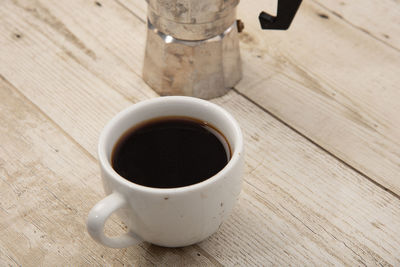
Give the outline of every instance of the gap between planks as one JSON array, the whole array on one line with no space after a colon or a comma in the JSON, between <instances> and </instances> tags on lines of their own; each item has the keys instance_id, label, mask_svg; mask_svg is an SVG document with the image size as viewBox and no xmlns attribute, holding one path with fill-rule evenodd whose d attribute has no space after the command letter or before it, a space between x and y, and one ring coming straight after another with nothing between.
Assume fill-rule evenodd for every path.
<instances>
[{"instance_id":1,"label":"gap between planks","mask_svg":"<svg viewBox=\"0 0 400 267\"><path fill-rule=\"evenodd\" d=\"M400 196L393 191L377 182L373 179L344 160L340 158L313 140L309 137L302 133L293 126L278 116L278 115L267 109L257 102L234 88L233 90L239 95L249 101L281 123L316 146L320 149L348 167L360 175L380 188L388 192L396 198L400 199ZM384 42L382 40L370 34L361 28L344 19L341 15L321 4L317 1L313 0L314 3L318 5L327 10L353 27L367 34L377 40L381 42ZM145 24L146 22L131 9L124 4L118 0L114 0L114 1L142 23ZM80 147L84 150L87 155L96 160L96 158L92 155L84 148L79 144L67 133L56 123L53 121L62 132L71 140ZM75 57L74 57L72 53L67 53L70 58L74 60L81 65L90 72L95 75L96 74L91 71ZM104 82L130 102L132 101L128 97L118 90L106 82L102 78L103 82ZM49 116L43 112L40 108L36 106L47 119L51 120ZM400 51L396 48L385 42L384 43L387 45L398 51ZM7 84L11 84L10 82L6 80ZM4 81L4 77L0 76ZM33 104L28 98L27 100ZM137 75L134 71L133 73ZM12 87L16 88L15 86Z\"/></svg>"},{"instance_id":2,"label":"gap between planks","mask_svg":"<svg viewBox=\"0 0 400 267\"><path fill-rule=\"evenodd\" d=\"M125 9L136 18L143 23L145 24L148 23L139 16L132 10L130 9L125 5L118 0L115 0L115 2L123 8Z\"/></svg>"},{"instance_id":3,"label":"gap between planks","mask_svg":"<svg viewBox=\"0 0 400 267\"><path fill-rule=\"evenodd\" d=\"M346 161L335 155L335 154L316 142L311 138L302 133L293 126L280 117L261 105L235 88L232 88L234 92L244 98L248 101L255 105L264 112L265 112L284 125L320 149L348 167L352 170L359 174L365 179L387 192L398 199L400 199L400 195L396 194L395 192L376 181L372 178ZM400 52L400 49L381 39L373 35L364 29L354 24L350 21L345 19L344 17L320 3L316 0L312 0L315 4L326 10L337 17L342 20L350 26L366 34L375 40L380 42L396 51ZM113 0L119 5L125 9L136 18L140 21L145 24L146 22L133 10L128 7L122 3L118 0Z\"/></svg>"},{"instance_id":4,"label":"gap between planks","mask_svg":"<svg viewBox=\"0 0 400 267\"><path fill-rule=\"evenodd\" d=\"M261 105L235 88L232 88L234 92L244 98L248 101L255 105L264 112L265 112L284 125L293 131L313 144L320 149L348 167L352 170L359 174L365 179L399 199L400 199L400 196L393 191L377 182L373 179L344 160L340 158L298 130L292 125L287 122L276 114ZM91 154L80 144L45 113L43 111L24 95L24 98L35 106L47 119L51 121L75 144L82 148L85 154L90 156L93 160L98 160ZM400 51L395 47L394 47L380 39L370 34L361 28L357 26L346 20L340 15L321 4L315 0L311 0L316 4L320 6L324 9L330 12L339 18L343 20L351 26L367 34L378 41L382 42L389 46L397 51ZM122 3L118 0L114 0L117 4L123 8L142 23L145 24L147 23L131 9ZM95 73L91 71L83 64L71 53L67 53L68 56L77 63L96 76ZM111 88L115 91L123 96L127 101L132 102L124 93L117 89L112 86L102 79L100 79L104 82ZM12 84L7 80L0 73L0 78L17 90L19 93L23 95L18 89L17 87ZM50 40L52 38L47 38ZM133 73L137 75L134 71ZM53 44L57 45L56 43Z\"/></svg>"},{"instance_id":5,"label":"gap between planks","mask_svg":"<svg viewBox=\"0 0 400 267\"><path fill-rule=\"evenodd\" d=\"M269 115L279 122L323 151L328 154L335 159L360 175L367 180L385 191L389 193L396 198L400 200L400 196L388 188L380 184L365 174L348 163L320 145L313 140L302 133L294 127L286 122L280 118L278 116L239 91L235 88L232 88L233 91L240 96L256 106L261 110ZM0 73L0 78L7 84L16 91L48 120L52 122L64 135L76 145L81 148L84 153L88 156L95 161L97 161L97 159L62 128L44 112L34 103L29 99L15 86L9 81ZM71 58L81 65L80 62L70 55ZM209 258L210 261L217 262L214 258L212 259ZM122 94L127 100L131 102L127 97ZM118 93L122 93L112 88ZM126 8L129 10L128 8L124 6Z\"/></svg>"},{"instance_id":6,"label":"gap between planks","mask_svg":"<svg viewBox=\"0 0 400 267\"><path fill-rule=\"evenodd\" d=\"M265 112L285 126L293 131L300 136L304 138L315 146L317 147L335 159L360 175L364 178L372 183L390 194L400 200L400 196L388 188L380 184L373 179L368 176L361 171L357 169L322 146L313 140L302 133L294 127L280 118L275 114L264 107L249 97L245 95L235 88L232 88L232 90L242 97L256 106L260 109Z\"/></svg>"},{"instance_id":7,"label":"gap between planks","mask_svg":"<svg viewBox=\"0 0 400 267\"><path fill-rule=\"evenodd\" d=\"M278 119L278 121L282 123L290 128L291 128L290 126L283 122ZM344 243L345 246L351 250L356 254L359 255L353 251L354 250L350 248ZM308 140L307 137L304 136L300 134L300 136L302 136L306 138L306 140ZM260 110L264 111L265 112L266 112L262 107ZM36 107L41 111L42 111L37 105ZM260 108L259 104L258 106L257 104L256 107ZM53 122L58 126L52 119L51 122ZM244 101L250 100L248 99L244 99ZM269 115L273 115L272 114L267 112ZM273 118L277 119L276 117L272 116ZM112 89L116 90L118 89L114 88ZM84 149L84 151L89 151L85 149ZM316 144L319 149L320 147ZM26 98L25 96L24 94L24 98ZM313 231L311 230L311 232L315 232ZM297 218L296 216L293 217ZM137 73L136 76L138 76ZM42 112L41 112L42 114L44 113ZM251 103L253 102L248 102ZM330 152L329 154L331 155ZM131 102L130 100L129 102ZM44 115L46 115L45 113ZM48 117L47 115L46 117ZM292 130L294 130L293 128ZM297 132L296 130L295 132ZM291 213L290 211L289 213Z\"/></svg>"},{"instance_id":8,"label":"gap between planks","mask_svg":"<svg viewBox=\"0 0 400 267\"><path fill-rule=\"evenodd\" d=\"M323 151L335 159L363 177L365 179L385 191L389 193L396 198L400 200L400 196L388 188L380 184L362 172L351 165L308 137L297 129L280 118L278 116L255 101L242 93L235 88L231 88L236 94L245 99L254 105L258 108L272 117L280 123L311 143L319 149ZM61 127L52 119L39 107L29 99L15 86L9 81L0 73L0 79L1 79L12 88L28 102L41 114L48 120L54 124L69 140L82 149L83 152L89 157L95 161L98 161L92 154L79 143ZM208 259L213 262L218 262L215 258ZM74 60L81 65L79 61L69 55ZM132 101L122 94L130 103ZM118 90L116 90L112 87L110 87L118 93L121 94ZM197 247L197 249L201 247Z\"/></svg>"},{"instance_id":9,"label":"gap between planks","mask_svg":"<svg viewBox=\"0 0 400 267\"><path fill-rule=\"evenodd\" d=\"M69 140L75 145L80 148L81 151L91 159L95 162L97 162L97 158L94 156L78 142L69 134L55 121L51 118L38 106L34 103L28 98L15 86L9 81L0 73L0 79L8 86L18 94L22 99L28 103L40 114L47 120L52 124ZM220 262L199 246L196 244L192 246L201 253L205 257L216 266L224 266ZM9 258L16 263L17 263L13 258ZM50 192L53 196L55 195ZM118 94L118 91L116 90Z\"/></svg>"}]
</instances>

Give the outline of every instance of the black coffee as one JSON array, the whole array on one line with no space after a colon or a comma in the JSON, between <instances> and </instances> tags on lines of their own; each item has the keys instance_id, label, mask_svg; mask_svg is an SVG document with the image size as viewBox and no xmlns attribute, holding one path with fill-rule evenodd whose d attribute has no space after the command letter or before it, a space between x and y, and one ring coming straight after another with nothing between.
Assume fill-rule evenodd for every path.
<instances>
[{"instance_id":1,"label":"black coffee","mask_svg":"<svg viewBox=\"0 0 400 267\"><path fill-rule=\"evenodd\" d=\"M134 183L149 187L162 188L172 188L186 186L198 183L211 177L224 168L230 158L230 148L225 138L217 129L206 123L187 117L164 117L145 122L134 127L127 131L118 141L113 149L112 158L112 165L116 172L126 179Z\"/></svg>"}]
</instances>

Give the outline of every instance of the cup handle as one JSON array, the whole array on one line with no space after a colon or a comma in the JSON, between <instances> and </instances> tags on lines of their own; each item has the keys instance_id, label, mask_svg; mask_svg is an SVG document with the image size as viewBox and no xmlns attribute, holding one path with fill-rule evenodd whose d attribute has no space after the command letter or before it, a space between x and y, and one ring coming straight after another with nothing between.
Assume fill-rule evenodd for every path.
<instances>
[{"instance_id":1,"label":"cup handle","mask_svg":"<svg viewBox=\"0 0 400 267\"><path fill-rule=\"evenodd\" d=\"M135 245L144 241L131 231L123 235L116 237L107 237L104 233L104 226L109 216L117 210L122 207L126 204L126 200L120 193L114 192L103 199L94 206L89 213L87 221L87 228L88 232L93 239L98 242L106 246L113 248L123 248Z\"/></svg>"}]
</instances>

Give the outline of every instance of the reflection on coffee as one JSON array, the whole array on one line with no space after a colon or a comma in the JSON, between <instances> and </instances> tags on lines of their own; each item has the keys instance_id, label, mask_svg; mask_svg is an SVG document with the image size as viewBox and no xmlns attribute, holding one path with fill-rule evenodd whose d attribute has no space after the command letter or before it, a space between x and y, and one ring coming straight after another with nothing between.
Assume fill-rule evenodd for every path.
<instances>
[{"instance_id":1,"label":"reflection on coffee","mask_svg":"<svg viewBox=\"0 0 400 267\"><path fill-rule=\"evenodd\" d=\"M139 124L133 127L124 133L117 142L113 150L111 159L114 170L120 175L131 182L148 187L163 188L173 188L187 186L201 182L211 177L216 174L225 167L229 160L231 154L229 145L224 136L214 126L202 121L187 117L162 117Z\"/></svg>"}]
</instances>

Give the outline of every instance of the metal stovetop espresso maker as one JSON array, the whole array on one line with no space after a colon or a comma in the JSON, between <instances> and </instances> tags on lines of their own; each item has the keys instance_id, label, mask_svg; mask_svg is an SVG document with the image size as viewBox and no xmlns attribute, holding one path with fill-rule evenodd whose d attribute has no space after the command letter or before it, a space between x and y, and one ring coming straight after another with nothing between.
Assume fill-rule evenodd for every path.
<instances>
[{"instance_id":1,"label":"metal stovetop espresso maker","mask_svg":"<svg viewBox=\"0 0 400 267\"><path fill-rule=\"evenodd\" d=\"M238 34L241 26L236 19L236 10L239 0L148 0L148 23L147 40L143 72L143 80L161 95L185 95L208 99L224 95L227 91L238 83L242 76ZM286 30L290 25L300 5L302 0L278 0L277 16L273 16L261 11L259 18L262 29L271 29Z\"/></svg>"}]
</instances>

